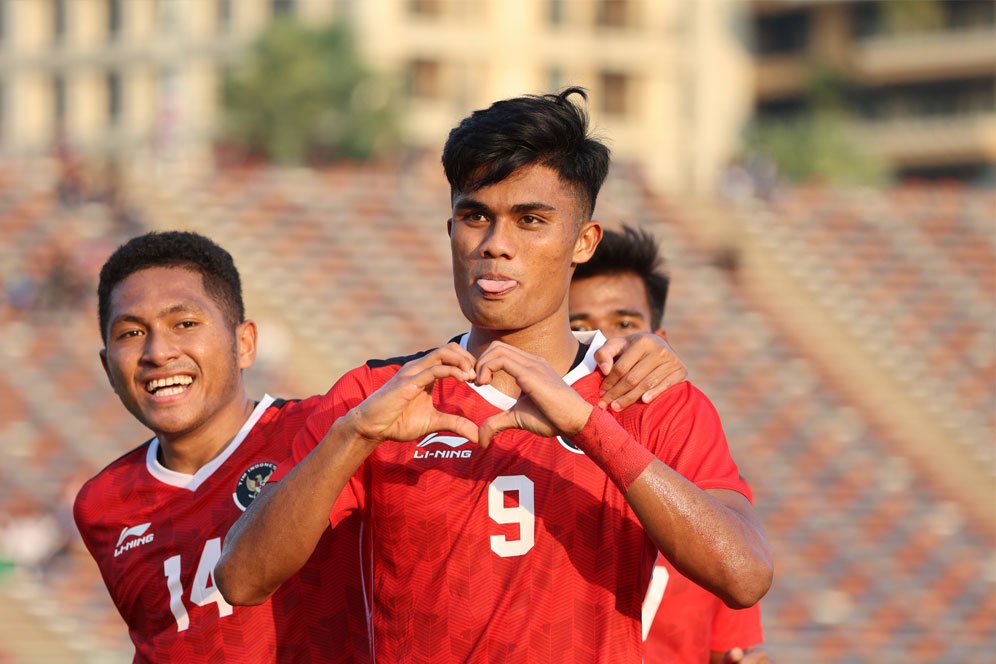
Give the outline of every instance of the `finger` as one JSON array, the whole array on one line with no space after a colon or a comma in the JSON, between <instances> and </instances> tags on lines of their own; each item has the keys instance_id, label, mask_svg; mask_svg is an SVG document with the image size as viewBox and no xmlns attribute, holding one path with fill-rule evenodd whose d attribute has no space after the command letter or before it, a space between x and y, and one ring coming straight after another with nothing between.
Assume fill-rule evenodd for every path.
<instances>
[{"instance_id":1,"label":"finger","mask_svg":"<svg viewBox=\"0 0 996 664\"><path fill-rule=\"evenodd\" d=\"M477 425L469 419L455 415L437 411L433 418L432 423L432 431L448 431L465 438L475 443L479 443L479 429Z\"/></svg>"},{"instance_id":2,"label":"finger","mask_svg":"<svg viewBox=\"0 0 996 664\"><path fill-rule=\"evenodd\" d=\"M616 357L620 355L629 343L627 338L619 337L615 337L606 341L594 354L594 358L599 368L604 375L608 375L611 371Z\"/></svg>"},{"instance_id":3,"label":"finger","mask_svg":"<svg viewBox=\"0 0 996 664\"><path fill-rule=\"evenodd\" d=\"M610 388L603 391L601 399L611 404L614 409L618 410L639 400L646 391L658 386L660 382L664 377L664 372L657 373L659 366L652 358L644 357L633 366ZM617 363L617 369L621 365Z\"/></svg>"},{"instance_id":4,"label":"finger","mask_svg":"<svg viewBox=\"0 0 996 664\"><path fill-rule=\"evenodd\" d=\"M472 355L457 344L451 343L445 346L438 348L422 357L406 363L399 373L412 375L430 366L441 365L455 366L467 371L473 372L475 359Z\"/></svg>"},{"instance_id":5,"label":"finger","mask_svg":"<svg viewBox=\"0 0 996 664\"><path fill-rule=\"evenodd\" d=\"M723 659L723 664L732 664L740 662L743 658L744 652L741 648L735 647L726 653Z\"/></svg>"},{"instance_id":6,"label":"finger","mask_svg":"<svg viewBox=\"0 0 996 664\"><path fill-rule=\"evenodd\" d=\"M602 391L603 395L614 388L619 381L630 372L640 359L646 355L646 352L630 344L625 347L627 348L617 355L611 364L609 369L602 384Z\"/></svg>"},{"instance_id":7,"label":"finger","mask_svg":"<svg viewBox=\"0 0 996 664\"><path fill-rule=\"evenodd\" d=\"M525 354L519 353L506 352L506 349L496 348L491 352L487 352L481 355L474 368L477 373L477 383L482 385L490 383L495 372L504 371L517 380L526 375L529 365L535 366L534 358Z\"/></svg>"},{"instance_id":8,"label":"finger","mask_svg":"<svg viewBox=\"0 0 996 664\"><path fill-rule=\"evenodd\" d=\"M490 445L495 435L507 429L518 428L518 423L515 415L510 411L505 411L487 418L480 426L479 431L479 444L485 448Z\"/></svg>"},{"instance_id":9,"label":"finger","mask_svg":"<svg viewBox=\"0 0 996 664\"><path fill-rule=\"evenodd\" d=\"M424 369L413 375L407 377L408 385L417 390L422 390L431 385L437 380L448 377L463 381L469 380L472 373L472 368L468 370L461 369L460 367L446 364L437 364Z\"/></svg>"},{"instance_id":10,"label":"finger","mask_svg":"<svg viewBox=\"0 0 996 664\"><path fill-rule=\"evenodd\" d=\"M649 403L672 387L684 381L687 377L687 372L683 370L675 370L668 373L666 368L658 368L650 378L656 379L659 373L666 374L658 381L656 386L649 389L639 398L644 403Z\"/></svg>"}]
</instances>

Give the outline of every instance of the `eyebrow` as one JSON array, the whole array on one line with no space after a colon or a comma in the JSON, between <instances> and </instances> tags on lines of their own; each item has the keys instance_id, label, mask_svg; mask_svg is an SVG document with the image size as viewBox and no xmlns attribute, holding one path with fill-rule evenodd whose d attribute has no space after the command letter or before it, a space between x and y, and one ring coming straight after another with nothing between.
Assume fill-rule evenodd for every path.
<instances>
[{"instance_id":1,"label":"eyebrow","mask_svg":"<svg viewBox=\"0 0 996 664\"><path fill-rule=\"evenodd\" d=\"M156 317L164 317L181 313L193 313L198 314L203 313L201 308L194 305L178 303L165 308L158 313ZM117 324L122 322L145 323L145 318L131 314L121 314L111 319L110 326L112 327Z\"/></svg>"},{"instance_id":2,"label":"eyebrow","mask_svg":"<svg viewBox=\"0 0 996 664\"><path fill-rule=\"evenodd\" d=\"M454 210L463 211L474 211L488 213L492 211L490 207L484 203L471 197L458 199L454 206ZM511 212L515 214L521 214L530 212L551 211L556 211L556 208L546 203L538 202L528 202L515 204L511 208Z\"/></svg>"}]
</instances>

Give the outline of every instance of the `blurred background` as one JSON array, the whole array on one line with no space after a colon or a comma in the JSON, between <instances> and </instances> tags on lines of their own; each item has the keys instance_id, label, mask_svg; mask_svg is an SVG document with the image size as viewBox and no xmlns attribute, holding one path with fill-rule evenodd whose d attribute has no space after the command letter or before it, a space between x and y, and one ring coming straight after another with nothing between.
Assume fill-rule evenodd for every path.
<instances>
[{"instance_id":1,"label":"blurred background","mask_svg":"<svg viewBox=\"0 0 996 664\"><path fill-rule=\"evenodd\" d=\"M661 239L673 280L664 326L696 383L716 402L741 469L750 482L776 555L776 582L763 602L767 647L777 662L975 662L991 660L996 649L996 7L992 0L775 1L581 0L0 0L0 351L8 372L0 376L0 662L130 662L128 635L72 525L70 505L81 482L149 436L118 403L99 368L95 286L100 264L119 243L146 230L179 228L204 232L232 252L242 272L248 311L260 326L260 358L248 374L254 395L301 396L326 390L342 372L362 362L435 346L467 328L452 294L447 237L448 191L437 159L447 132L461 117L500 98L582 84L590 91L590 116L614 152L614 165L595 214L605 225L640 224Z\"/></svg>"}]
</instances>

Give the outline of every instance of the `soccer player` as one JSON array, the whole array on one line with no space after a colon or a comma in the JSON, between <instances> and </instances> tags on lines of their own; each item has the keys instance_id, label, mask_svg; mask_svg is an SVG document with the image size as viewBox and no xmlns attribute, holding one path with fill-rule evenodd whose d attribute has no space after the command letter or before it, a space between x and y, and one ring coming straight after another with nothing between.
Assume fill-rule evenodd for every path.
<instances>
[{"instance_id":1,"label":"soccer player","mask_svg":"<svg viewBox=\"0 0 996 664\"><path fill-rule=\"evenodd\" d=\"M261 607L231 607L215 589L212 573L228 528L252 501L277 465L290 454L290 442L321 398L287 402L266 396L257 403L248 398L241 373L254 362L256 337L255 323L245 319L239 274L229 253L206 238L189 232L143 234L120 247L103 266L98 290L100 327L105 346L100 355L110 383L126 408L156 436L111 464L82 488L75 503L75 516L86 546L94 557L136 648L135 661L362 662L370 658L359 560L358 515L328 534L305 569ZM611 366L614 352L621 352L611 374L615 390L603 396L618 407L647 394L647 399L685 376L684 368L668 348L641 335L599 357Z\"/></svg>"},{"instance_id":2,"label":"soccer player","mask_svg":"<svg viewBox=\"0 0 996 664\"><path fill-rule=\"evenodd\" d=\"M229 532L215 578L226 599L237 605L265 601L313 552L325 530L357 512L363 516L372 611L374 657L387 662L572 661L641 661L641 606L659 549L680 571L736 607L754 605L769 588L772 572L768 549L712 406L696 388L684 382L651 401L619 411L598 408L600 381L592 355L605 339L597 331L576 339L569 327L567 294L574 266L591 258L602 232L590 216L609 164L608 149L588 135L586 113L571 97L584 92L572 87L557 95L529 96L502 101L467 117L451 132L443 151L443 166L451 187L452 216L448 222L457 299L472 328L445 346L405 358L370 362L344 375L294 444L297 466L266 489Z\"/></svg>"},{"instance_id":3,"label":"soccer player","mask_svg":"<svg viewBox=\"0 0 996 664\"><path fill-rule=\"evenodd\" d=\"M679 573L665 558L659 556L643 607L643 625L645 644L644 663L651 664L683 663L694 664L737 662L744 664L764 664L770 661L760 646L763 638L759 603L747 609L735 610ZM577 331L599 330L608 337L653 330L664 338L665 334L661 327L670 279L663 270L656 239L646 231L623 227L621 232L606 230L591 260L578 266L571 282L569 301L571 328Z\"/></svg>"},{"instance_id":4,"label":"soccer player","mask_svg":"<svg viewBox=\"0 0 996 664\"><path fill-rule=\"evenodd\" d=\"M282 401L265 395L258 403L248 398L241 373L252 365L256 350L256 326L245 318L239 274L228 252L202 236L181 231L145 234L120 246L102 267L98 289L100 331L105 345L99 354L110 383L127 410L156 436L110 464L80 490L74 506L75 522L135 643L135 662L367 662L369 650L359 568L357 519L328 536L304 569L263 605L247 608L230 606L216 589L212 575L226 532L289 452L291 441L320 400ZM321 589L320 602L311 595Z\"/></svg>"}]
</instances>

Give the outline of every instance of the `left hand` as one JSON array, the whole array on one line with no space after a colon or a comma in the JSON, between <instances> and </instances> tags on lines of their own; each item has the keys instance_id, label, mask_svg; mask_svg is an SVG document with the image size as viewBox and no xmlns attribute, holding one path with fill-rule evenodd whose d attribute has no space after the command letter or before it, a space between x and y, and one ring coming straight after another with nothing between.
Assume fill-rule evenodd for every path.
<instances>
[{"instance_id":1,"label":"left hand","mask_svg":"<svg viewBox=\"0 0 996 664\"><path fill-rule=\"evenodd\" d=\"M479 426L479 444L487 448L495 434L506 429L523 429L543 437L565 436L569 438L581 431L589 419L593 406L587 402L557 374L545 359L535 356L502 342L493 342L478 359L475 367L478 385L490 384L495 372L503 371L513 377L521 390L521 394L515 405L509 410L490 417Z\"/></svg>"},{"instance_id":2,"label":"left hand","mask_svg":"<svg viewBox=\"0 0 996 664\"><path fill-rule=\"evenodd\" d=\"M722 664L773 664L772 661L764 651L756 648L749 648L746 650L738 647L732 649L725 654L722 660Z\"/></svg>"},{"instance_id":3,"label":"left hand","mask_svg":"<svg viewBox=\"0 0 996 664\"><path fill-rule=\"evenodd\" d=\"M642 333L609 339L595 354L596 362L606 377L602 385L602 397L598 407L605 408L610 407L617 412L638 401L648 403L672 386L684 381L688 374L687 369L666 341L666 334L659 329L658 333Z\"/></svg>"}]
</instances>

